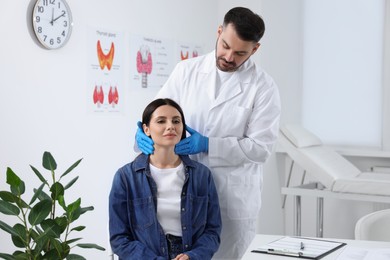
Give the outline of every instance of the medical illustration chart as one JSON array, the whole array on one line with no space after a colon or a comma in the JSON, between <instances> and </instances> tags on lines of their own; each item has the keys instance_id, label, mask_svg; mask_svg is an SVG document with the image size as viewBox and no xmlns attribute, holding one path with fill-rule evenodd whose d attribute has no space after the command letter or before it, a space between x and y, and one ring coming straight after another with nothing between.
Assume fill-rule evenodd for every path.
<instances>
[{"instance_id":1,"label":"medical illustration chart","mask_svg":"<svg viewBox=\"0 0 390 260\"><path fill-rule=\"evenodd\" d=\"M88 31L87 50L88 66L87 91L87 103L89 111L98 113L119 112L122 110L124 97L123 99L123 62L124 50L123 52L124 41L122 33L101 29L96 29L90 28Z\"/></svg>"},{"instance_id":2,"label":"medical illustration chart","mask_svg":"<svg viewBox=\"0 0 390 260\"><path fill-rule=\"evenodd\" d=\"M175 52L175 64L180 61L183 60L189 59L190 58L194 58L203 55L203 50L202 46L195 44L179 42L176 43Z\"/></svg>"},{"instance_id":3,"label":"medical illustration chart","mask_svg":"<svg viewBox=\"0 0 390 260\"><path fill-rule=\"evenodd\" d=\"M155 38L153 37L142 36L131 34L129 38L130 40L129 44L130 48L129 54L130 86L136 88L158 88L162 86L168 78L172 70L174 65L173 52L174 44L172 40Z\"/></svg>"}]
</instances>

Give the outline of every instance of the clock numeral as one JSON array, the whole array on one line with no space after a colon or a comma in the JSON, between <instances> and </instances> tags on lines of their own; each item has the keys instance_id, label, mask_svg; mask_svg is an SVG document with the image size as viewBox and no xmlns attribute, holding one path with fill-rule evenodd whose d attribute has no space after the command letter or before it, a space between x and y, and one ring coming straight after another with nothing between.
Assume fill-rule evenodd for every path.
<instances>
[{"instance_id":1,"label":"clock numeral","mask_svg":"<svg viewBox=\"0 0 390 260\"><path fill-rule=\"evenodd\" d=\"M64 27L67 27L68 26L68 22L66 21L62 22L64 23Z\"/></svg>"},{"instance_id":2,"label":"clock numeral","mask_svg":"<svg viewBox=\"0 0 390 260\"><path fill-rule=\"evenodd\" d=\"M42 33L42 27L39 26L37 29L38 33Z\"/></svg>"},{"instance_id":3,"label":"clock numeral","mask_svg":"<svg viewBox=\"0 0 390 260\"><path fill-rule=\"evenodd\" d=\"M43 35L43 40L46 41L47 37L47 35Z\"/></svg>"},{"instance_id":4,"label":"clock numeral","mask_svg":"<svg viewBox=\"0 0 390 260\"><path fill-rule=\"evenodd\" d=\"M35 20L38 24L40 21L40 16L36 16L35 19Z\"/></svg>"},{"instance_id":5,"label":"clock numeral","mask_svg":"<svg viewBox=\"0 0 390 260\"><path fill-rule=\"evenodd\" d=\"M44 13L44 7L42 6L38 6L37 8L39 13Z\"/></svg>"},{"instance_id":6,"label":"clock numeral","mask_svg":"<svg viewBox=\"0 0 390 260\"><path fill-rule=\"evenodd\" d=\"M65 36L65 29L61 34L64 38Z\"/></svg>"},{"instance_id":7,"label":"clock numeral","mask_svg":"<svg viewBox=\"0 0 390 260\"><path fill-rule=\"evenodd\" d=\"M54 44L54 39L51 38L49 42L51 46L52 45Z\"/></svg>"},{"instance_id":8,"label":"clock numeral","mask_svg":"<svg viewBox=\"0 0 390 260\"><path fill-rule=\"evenodd\" d=\"M43 0L43 4L44 6L48 6L49 3L53 5L54 5L56 0Z\"/></svg>"},{"instance_id":9,"label":"clock numeral","mask_svg":"<svg viewBox=\"0 0 390 260\"><path fill-rule=\"evenodd\" d=\"M61 42L61 37L57 37L57 44L60 44Z\"/></svg>"}]
</instances>

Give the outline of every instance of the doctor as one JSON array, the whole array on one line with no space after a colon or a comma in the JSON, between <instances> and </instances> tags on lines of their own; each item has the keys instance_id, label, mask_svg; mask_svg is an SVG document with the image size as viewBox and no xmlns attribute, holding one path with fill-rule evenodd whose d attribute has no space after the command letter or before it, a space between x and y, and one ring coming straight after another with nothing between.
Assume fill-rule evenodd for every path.
<instances>
[{"instance_id":1,"label":"doctor","mask_svg":"<svg viewBox=\"0 0 390 260\"><path fill-rule=\"evenodd\" d=\"M259 41L264 33L265 27L262 18L247 8L237 7L227 12L222 25L218 27L215 51L203 56L182 61L176 67L156 97L170 98L178 102L183 109L187 119L187 130L191 135L176 145L175 152L179 154L192 154L192 158L206 165L211 169L219 195L222 219L221 245L214 259L240 259L255 235L257 218L261 204L261 193L263 182L263 173L262 166L269 157L277 137L281 107L277 86L271 77L249 58L261 47ZM146 154L153 153L153 142L143 134L142 129L139 129L136 136L138 147Z\"/></svg>"}]
</instances>

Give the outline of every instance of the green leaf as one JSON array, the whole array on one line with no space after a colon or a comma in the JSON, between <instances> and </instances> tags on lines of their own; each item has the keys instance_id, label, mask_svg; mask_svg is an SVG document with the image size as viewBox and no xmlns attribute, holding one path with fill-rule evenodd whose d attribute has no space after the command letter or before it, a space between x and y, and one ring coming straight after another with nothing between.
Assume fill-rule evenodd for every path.
<instances>
[{"instance_id":1,"label":"green leaf","mask_svg":"<svg viewBox=\"0 0 390 260\"><path fill-rule=\"evenodd\" d=\"M23 225L18 223L13 226L14 231L19 234L17 235L12 235L12 239L13 243L16 247L23 248L24 248L28 245L26 229Z\"/></svg>"},{"instance_id":2,"label":"green leaf","mask_svg":"<svg viewBox=\"0 0 390 260\"><path fill-rule=\"evenodd\" d=\"M85 229L87 227L83 226L78 226L71 229L72 232L73 230L76 231L81 231Z\"/></svg>"},{"instance_id":3,"label":"green leaf","mask_svg":"<svg viewBox=\"0 0 390 260\"><path fill-rule=\"evenodd\" d=\"M68 225L67 218L64 216L60 217L55 218L55 221L60 228L60 233L63 233Z\"/></svg>"},{"instance_id":4,"label":"green leaf","mask_svg":"<svg viewBox=\"0 0 390 260\"><path fill-rule=\"evenodd\" d=\"M50 189L51 193L51 198L54 200L58 200L59 196L63 196L64 194L64 188L62 184L58 182L57 182L53 184Z\"/></svg>"},{"instance_id":5,"label":"green leaf","mask_svg":"<svg viewBox=\"0 0 390 260\"><path fill-rule=\"evenodd\" d=\"M42 164L45 169L52 171L56 170L57 166L56 162L54 158L51 154L51 153L46 151L45 153L44 151L43 157Z\"/></svg>"},{"instance_id":6,"label":"green leaf","mask_svg":"<svg viewBox=\"0 0 390 260\"><path fill-rule=\"evenodd\" d=\"M47 184L48 186L48 182L47 181L43 176L34 166L30 165L30 166L36 175L41 181L41 182Z\"/></svg>"},{"instance_id":7,"label":"green leaf","mask_svg":"<svg viewBox=\"0 0 390 260\"><path fill-rule=\"evenodd\" d=\"M66 259L69 260L85 260L87 259L83 257L83 256L75 254L69 254Z\"/></svg>"},{"instance_id":8,"label":"green leaf","mask_svg":"<svg viewBox=\"0 0 390 260\"><path fill-rule=\"evenodd\" d=\"M38 190L34 190L34 194L29 204L30 205L32 205L35 201L40 195L45 185L45 183L42 183L40 187L39 186Z\"/></svg>"},{"instance_id":9,"label":"green leaf","mask_svg":"<svg viewBox=\"0 0 390 260\"><path fill-rule=\"evenodd\" d=\"M76 239L71 239L67 241L65 241L69 244L76 242L82 239L83 238L74 238Z\"/></svg>"},{"instance_id":10,"label":"green leaf","mask_svg":"<svg viewBox=\"0 0 390 260\"><path fill-rule=\"evenodd\" d=\"M74 202L68 205L67 210L66 208L66 213L68 217L68 219L70 223L79 218L80 214L80 209L81 209L80 205L81 203L81 199L79 198Z\"/></svg>"},{"instance_id":11,"label":"green leaf","mask_svg":"<svg viewBox=\"0 0 390 260\"><path fill-rule=\"evenodd\" d=\"M6 175L7 177L6 183L12 186L19 186L22 180L15 174L11 168L7 167Z\"/></svg>"},{"instance_id":12,"label":"green leaf","mask_svg":"<svg viewBox=\"0 0 390 260\"><path fill-rule=\"evenodd\" d=\"M59 196L58 198L58 202L60 206L65 210L63 211L66 211L66 207L67 209L64 196Z\"/></svg>"},{"instance_id":13,"label":"green leaf","mask_svg":"<svg viewBox=\"0 0 390 260\"><path fill-rule=\"evenodd\" d=\"M75 168L79 165L78 164L83 160L81 159L80 159L77 161L71 166L62 174L60 178L64 177L65 176L69 173Z\"/></svg>"},{"instance_id":14,"label":"green leaf","mask_svg":"<svg viewBox=\"0 0 390 260\"><path fill-rule=\"evenodd\" d=\"M51 200L43 200L39 202L32 208L28 217L29 223L33 226L34 226L41 223L49 214L51 212L52 204Z\"/></svg>"},{"instance_id":15,"label":"green leaf","mask_svg":"<svg viewBox=\"0 0 390 260\"><path fill-rule=\"evenodd\" d=\"M64 188L65 190L69 188L76 182L79 177L78 175L77 177L76 177L69 182Z\"/></svg>"},{"instance_id":16,"label":"green leaf","mask_svg":"<svg viewBox=\"0 0 390 260\"><path fill-rule=\"evenodd\" d=\"M90 207L85 207L80 209L80 215L81 215L88 211L93 211L94 209L94 207L92 206L88 206Z\"/></svg>"},{"instance_id":17,"label":"green leaf","mask_svg":"<svg viewBox=\"0 0 390 260\"><path fill-rule=\"evenodd\" d=\"M15 251L13 254L14 258L12 259L17 260L28 260L30 259L29 255L25 252L19 251Z\"/></svg>"},{"instance_id":18,"label":"green leaf","mask_svg":"<svg viewBox=\"0 0 390 260\"><path fill-rule=\"evenodd\" d=\"M8 233L12 235L13 235L17 236L18 234L13 228L4 222L0 220L0 228L7 232Z\"/></svg>"},{"instance_id":19,"label":"green leaf","mask_svg":"<svg viewBox=\"0 0 390 260\"><path fill-rule=\"evenodd\" d=\"M104 250L106 249L96 244L88 243L85 243L81 244L76 244L76 246L83 248L92 248L97 249L102 251L106 251Z\"/></svg>"},{"instance_id":20,"label":"green leaf","mask_svg":"<svg viewBox=\"0 0 390 260\"><path fill-rule=\"evenodd\" d=\"M2 253L0 253L0 257L1 259L10 260L15 260L15 257L13 255Z\"/></svg>"},{"instance_id":21,"label":"green leaf","mask_svg":"<svg viewBox=\"0 0 390 260\"><path fill-rule=\"evenodd\" d=\"M7 191L0 191L0 198L4 200L5 201L13 203L17 201L18 197L12 193Z\"/></svg>"},{"instance_id":22,"label":"green leaf","mask_svg":"<svg viewBox=\"0 0 390 260\"><path fill-rule=\"evenodd\" d=\"M57 223L55 220L49 219L44 219L40 224L47 236L49 236L55 238L59 238L61 234L61 228Z\"/></svg>"},{"instance_id":23,"label":"green leaf","mask_svg":"<svg viewBox=\"0 0 390 260\"><path fill-rule=\"evenodd\" d=\"M16 206L6 201L2 200L0 200L0 212L7 215L13 215L18 216L20 212L20 209Z\"/></svg>"},{"instance_id":24,"label":"green leaf","mask_svg":"<svg viewBox=\"0 0 390 260\"><path fill-rule=\"evenodd\" d=\"M11 187L11 192L16 195L19 196L25 193L25 185L23 181L14 173L12 169L8 167L7 170L6 174L7 176L7 182Z\"/></svg>"},{"instance_id":25,"label":"green leaf","mask_svg":"<svg viewBox=\"0 0 390 260\"><path fill-rule=\"evenodd\" d=\"M51 200L51 197L43 191L39 194L38 198L40 201L45 200ZM37 192L37 189L34 188L33 191L36 192Z\"/></svg>"}]
</instances>

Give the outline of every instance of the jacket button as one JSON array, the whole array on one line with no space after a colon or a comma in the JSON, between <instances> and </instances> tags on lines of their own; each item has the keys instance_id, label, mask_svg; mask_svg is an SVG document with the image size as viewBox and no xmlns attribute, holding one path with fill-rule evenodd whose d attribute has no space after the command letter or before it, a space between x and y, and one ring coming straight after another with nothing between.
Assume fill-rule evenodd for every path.
<instances>
[{"instance_id":1,"label":"jacket button","mask_svg":"<svg viewBox=\"0 0 390 260\"><path fill-rule=\"evenodd\" d=\"M182 208L183 213L185 210L185 208Z\"/></svg>"},{"instance_id":2,"label":"jacket button","mask_svg":"<svg viewBox=\"0 0 390 260\"><path fill-rule=\"evenodd\" d=\"M186 230L186 226L183 226L183 230Z\"/></svg>"},{"instance_id":3,"label":"jacket button","mask_svg":"<svg viewBox=\"0 0 390 260\"><path fill-rule=\"evenodd\" d=\"M188 245L186 243L185 248L188 248Z\"/></svg>"}]
</instances>

